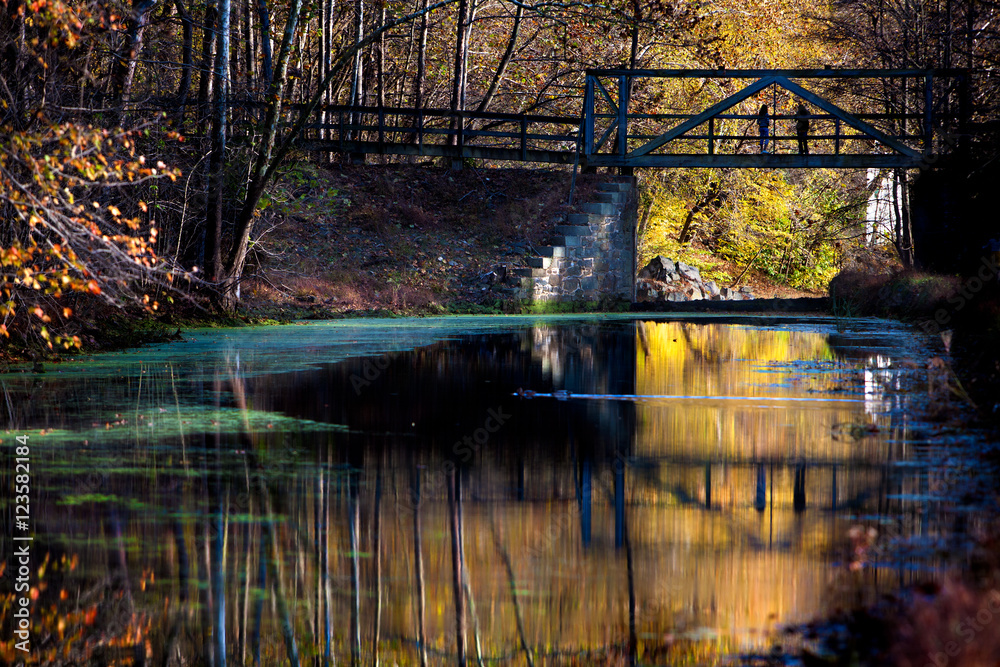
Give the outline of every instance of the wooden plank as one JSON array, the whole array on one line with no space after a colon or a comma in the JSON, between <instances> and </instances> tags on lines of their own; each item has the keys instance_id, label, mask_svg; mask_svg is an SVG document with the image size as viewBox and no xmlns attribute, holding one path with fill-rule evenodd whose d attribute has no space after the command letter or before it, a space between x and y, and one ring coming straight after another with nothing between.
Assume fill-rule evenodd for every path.
<instances>
[{"instance_id":1,"label":"wooden plank","mask_svg":"<svg viewBox=\"0 0 1000 667\"><path fill-rule=\"evenodd\" d=\"M672 129L628 154L629 159L647 154L672 140L681 136L690 130L705 122L710 118L764 89L775 82L776 77L764 77L746 87Z\"/></svg>"},{"instance_id":2,"label":"wooden plank","mask_svg":"<svg viewBox=\"0 0 1000 667\"><path fill-rule=\"evenodd\" d=\"M595 144L592 150L592 154L596 154L603 146L617 126L617 119L613 121L602 135L598 142Z\"/></svg>"},{"instance_id":3,"label":"wooden plank","mask_svg":"<svg viewBox=\"0 0 1000 667\"><path fill-rule=\"evenodd\" d=\"M776 77L776 83L793 93L830 113L856 129L870 136L888 147L912 158L919 159L919 153L883 132L814 93L783 77Z\"/></svg>"},{"instance_id":4,"label":"wooden plank","mask_svg":"<svg viewBox=\"0 0 1000 667\"><path fill-rule=\"evenodd\" d=\"M620 76L618 81L619 85L619 93L618 126L618 153L624 156L627 152L627 137L628 117L627 112L629 104L628 96L628 77L624 76Z\"/></svg>"},{"instance_id":5,"label":"wooden plank","mask_svg":"<svg viewBox=\"0 0 1000 667\"><path fill-rule=\"evenodd\" d=\"M596 87L600 92L612 109L613 114L617 115L619 110L617 105L611 98L609 94L602 84L598 79L594 78L594 82Z\"/></svg>"},{"instance_id":6,"label":"wooden plank","mask_svg":"<svg viewBox=\"0 0 1000 667\"><path fill-rule=\"evenodd\" d=\"M528 135L527 128L528 124L527 121L522 119L520 129L520 145L522 160L526 162L528 146L527 147Z\"/></svg>"},{"instance_id":7,"label":"wooden plank","mask_svg":"<svg viewBox=\"0 0 1000 667\"><path fill-rule=\"evenodd\" d=\"M583 114L583 152L586 156L591 153L593 149L592 147L594 134L594 87L595 79L587 75L585 83Z\"/></svg>"}]
</instances>

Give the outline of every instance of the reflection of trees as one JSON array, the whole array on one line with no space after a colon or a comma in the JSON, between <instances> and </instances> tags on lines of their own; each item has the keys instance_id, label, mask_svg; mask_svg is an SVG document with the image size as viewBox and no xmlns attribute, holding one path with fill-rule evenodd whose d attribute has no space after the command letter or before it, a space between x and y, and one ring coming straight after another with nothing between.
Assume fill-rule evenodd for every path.
<instances>
[{"instance_id":1,"label":"reflection of trees","mask_svg":"<svg viewBox=\"0 0 1000 667\"><path fill-rule=\"evenodd\" d=\"M151 628L156 663L170 665L223 655L239 664L351 660L357 663L457 660L458 638L479 639L484 663L513 656L549 661L557 652L582 649L636 651L637 636L700 626L752 627L772 611L784 615L813 609L826 584L831 543L847 526L832 509L854 502L858 511L900 511L901 501L877 507L876 500L921 490L889 473L894 423L861 440L834 441L829 424L859 418L864 404L776 410L734 403L513 400L517 386L574 393L799 395L857 372L833 364L821 335L688 324L683 335L669 323L594 330L564 340L560 329L463 341L386 357L378 376L358 394L349 379L364 369L365 359L286 376L238 380L235 366L219 368L219 384L180 385L176 401L169 371L144 376L141 389L102 389L127 411L129 437L80 449L78 463L86 469L108 467L94 499L42 509L46 532L80 542L88 582L119 570L130 584L136 621ZM512 417L466 460L452 445L482 426L488 410L498 406ZM46 486L67 497L80 472L46 476ZM199 393L220 408L195 415L182 400ZM795 364L808 359L825 371L804 382ZM150 428L140 414L173 424L169 431ZM762 469L766 504L758 513L757 492ZM934 518L906 530L935 531Z\"/></svg>"}]
</instances>

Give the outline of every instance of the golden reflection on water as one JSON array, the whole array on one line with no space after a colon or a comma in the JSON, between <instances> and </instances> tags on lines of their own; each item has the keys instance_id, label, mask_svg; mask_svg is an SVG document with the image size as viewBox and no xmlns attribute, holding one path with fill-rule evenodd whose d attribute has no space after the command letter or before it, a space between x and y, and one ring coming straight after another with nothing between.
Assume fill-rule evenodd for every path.
<instances>
[{"instance_id":1,"label":"golden reflection on water","mask_svg":"<svg viewBox=\"0 0 1000 667\"><path fill-rule=\"evenodd\" d=\"M130 592L161 651L169 623L195 623L192 603L205 604L206 578L225 577L226 624L234 665L248 657L264 542L265 507L273 506L285 593L304 657L321 654L323 602L320 554L327 548L333 645L341 662L349 656L353 556L358 555L360 628L367 656L379 598L384 663L418 664L413 644L417 634L411 470L420 464L427 635L432 664L453 664L455 630L450 509L445 488L452 435L405 430L423 420L439 428L465 416L476 427L500 394L476 402L469 398L507 372L571 393L569 400L520 401L502 394L515 417L466 463L461 518L464 554L483 654L521 661L512 587L519 602L527 643L553 663L584 651L621 650L628 638L631 563L639 653L660 657L670 648L690 641L723 650L767 650L778 623L806 621L836 603L898 584L903 573L850 573L846 566L846 536L855 516L902 508L887 495L921 492L913 477L887 483L889 464L905 454L903 428L881 402L888 357L847 359L832 348L824 332L654 320L631 324L614 340L598 328L585 331L538 325L503 344L483 342L466 358L445 345L423 348L370 376L359 365L261 378L245 387L230 367L218 370L211 392L193 380L190 385L216 405L183 416L172 371L150 389L129 387L120 404L134 406L136 436L113 454L121 470L107 468L93 479L93 493L70 503L82 473L62 470L67 487L50 491L63 502L42 506L38 520L62 527L65 542L81 559L80 573L102 577L109 566L108 542L122 516L119 545L133 573L143 573ZM214 476L225 488L225 566L207 574L211 508L205 480ZM262 664L275 664L285 656L279 614L269 600L262 613ZM375 584L374 523L377 477L381 482L381 587ZM351 550L349 474L358 479L359 545ZM190 603L181 603L180 550L188 552ZM234 416L222 417L218 406L243 409L244 433L228 432ZM346 423L358 420L340 431L309 430L320 422ZM417 398L413 407L395 402L408 385ZM373 387L355 392L349 380L368 376ZM87 470L89 449L75 453L76 470ZM180 650L197 656L200 642L187 638ZM105 513L117 497L123 500L119 516ZM435 387L459 376L451 394ZM629 400L574 397L610 393ZM350 411L340 415L329 411L352 400ZM504 567L504 552L510 556L513 582Z\"/></svg>"},{"instance_id":2,"label":"golden reflection on water","mask_svg":"<svg viewBox=\"0 0 1000 667\"><path fill-rule=\"evenodd\" d=\"M730 326L703 326L680 322L642 322L637 325L636 394L741 398L724 402L701 399L639 402L634 455L657 463L656 469L633 486L631 502L640 506L631 516L641 548L640 573L658 584L646 589L645 604L662 611L653 625L669 628L707 627L732 636L739 644L763 642L771 620L804 621L820 611L834 573L832 563L847 527L835 517L834 507L878 484L887 453L888 416L871 419L860 400L830 394L850 370L840 367L826 337L820 333ZM842 423L879 430L870 438L841 437ZM808 400L761 402L760 397ZM800 476L799 508L796 504L796 476Z\"/></svg>"},{"instance_id":3,"label":"golden reflection on water","mask_svg":"<svg viewBox=\"0 0 1000 667\"><path fill-rule=\"evenodd\" d=\"M688 638L730 648L765 649L775 640L777 624L810 620L861 582L840 564L850 521L840 517L846 509L859 509L878 491L894 447L888 441L899 436L886 413L868 414L863 395L844 395L840 390L858 371L854 362L839 361L822 333L671 322L639 322L635 331L635 428L624 476L624 500L634 556L638 634L642 647L664 646ZM491 538L490 515L501 527L512 556L526 626L535 645L566 650L621 644L627 636L629 599L625 553L615 547L614 473L606 466L593 472L593 544L582 548L580 508L573 498L574 472L561 466L530 469L527 487L549 487L553 493L544 502L471 504L465 514L466 556L482 619L483 642L493 651L514 651L518 641L510 595ZM431 570L430 637L445 649L453 636L449 559L440 551ZM552 344L551 329L535 328L533 351L557 387L574 373L564 348ZM440 502L427 506L428 519L440 541L447 535L447 508ZM487 485L499 491L512 481L494 469ZM595 356L587 346L574 362L593 365ZM413 625L401 618L395 632L412 637ZM404 591L392 606L406 606L408 594ZM851 437L851 427L862 430L863 437ZM891 573L882 584L897 580Z\"/></svg>"}]
</instances>

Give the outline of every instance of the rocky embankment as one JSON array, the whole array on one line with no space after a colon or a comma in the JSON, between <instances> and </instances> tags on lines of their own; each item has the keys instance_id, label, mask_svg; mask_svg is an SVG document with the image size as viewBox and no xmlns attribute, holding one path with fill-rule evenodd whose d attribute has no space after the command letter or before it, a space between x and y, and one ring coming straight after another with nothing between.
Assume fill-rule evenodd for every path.
<instances>
[{"instance_id":1,"label":"rocky embankment","mask_svg":"<svg viewBox=\"0 0 1000 667\"><path fill-rule=\"evenodd\" d=\"M641 303L672 302L681 302L702 300L725 301L752 300L754 296L751 288L746 286L738 289L720 288L714 281L702 279L699 269L681 262L676 262L664 256L656 256L637 275L636 300Z\"/></svg>"}]
</instances>

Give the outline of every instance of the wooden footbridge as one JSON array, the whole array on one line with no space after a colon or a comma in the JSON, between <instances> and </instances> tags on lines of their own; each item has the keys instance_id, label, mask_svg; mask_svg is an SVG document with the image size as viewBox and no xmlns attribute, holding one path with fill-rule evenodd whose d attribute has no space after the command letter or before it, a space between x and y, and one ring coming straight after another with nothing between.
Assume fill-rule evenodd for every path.
<instances>
[{"instance_id":1,"label":"wooden footbridge","mask_svg":"<svg viewBox=\"0 0 1000 667\"><path fill-rule=\"evenodd\" d=\"M913 168L932 163L935 153L952 145L956 127L961 131L969 79L965 70L658 70L588 69L586 75L580 117L381 107L322 106L297 144L305 150L347 153L360 162L367 155L403 155L471 159L581 165L585 168L615 167L627 170L640 167L797 168ZM650 97L659 92L704 99L706 91L716 91L721 100L698 112L658 111ZM868 111L890 89L900 101L889 114ZM768 152L761 152L758 109L763 103L767 105ZM637 90L645 99L633 99Z\"/></svg>"}]
</instances>

